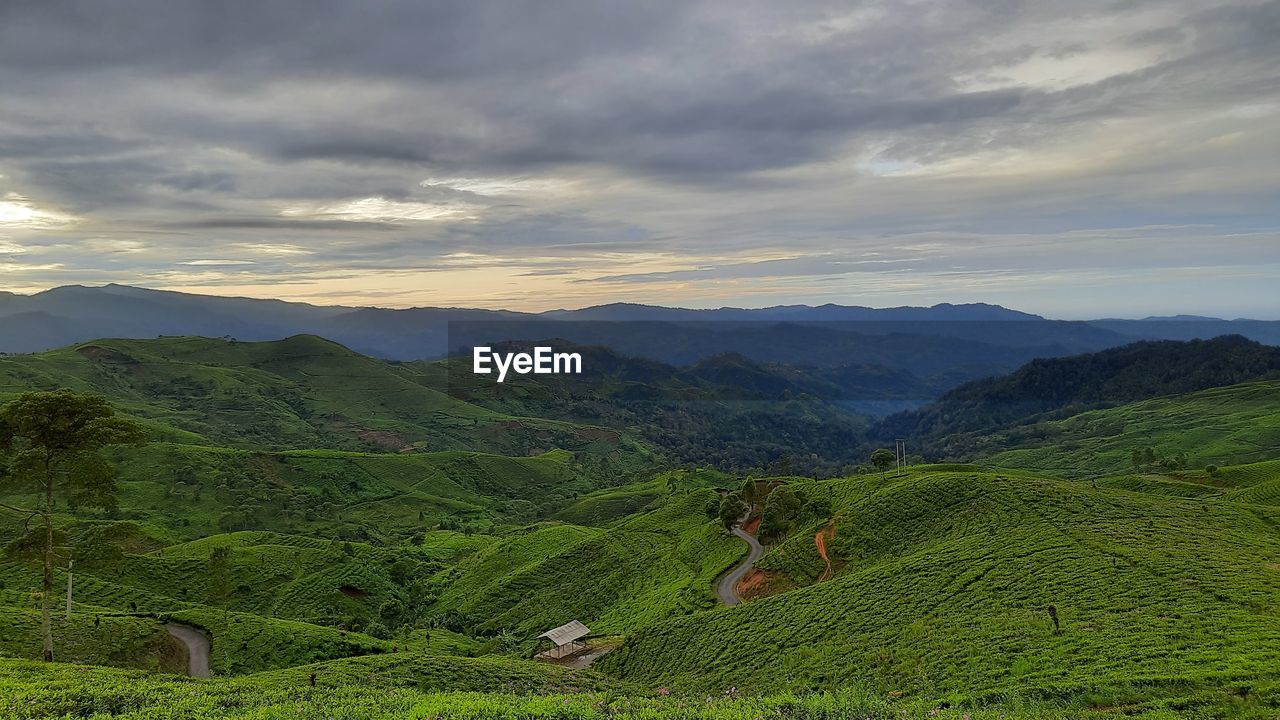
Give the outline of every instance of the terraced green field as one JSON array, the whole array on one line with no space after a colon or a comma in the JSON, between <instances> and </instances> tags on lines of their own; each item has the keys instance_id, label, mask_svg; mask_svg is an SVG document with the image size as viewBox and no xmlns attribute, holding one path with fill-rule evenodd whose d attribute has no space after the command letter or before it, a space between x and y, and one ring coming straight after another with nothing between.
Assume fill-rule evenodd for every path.
<instances>
[{"instance_id":1,"label":"terraced green field","mask_svg":"<svg viewBox=\"0 0 1280 720\"><path fill-rule=\"evenodd\" d=\"M168 536L191 538L238 530L268 530L359 538L404 536L427 529L447 518L457 524L484 528L497 523L525 523L596 488L599 480L582 471L577 454L561 450L519 458L464 452L393 454L321 450L265 452L155 442L140 449L121 449L112 454L121 476L121 505L127 518L158 527Z\"/></svg>"},{"instance_id":2,"label":"terraced green field","mask_svg":"<svg viewBox=\"0 0 1280 720\"><path fill-rule=\"evenodd\" d=\"M788 478L792 490L830 505L837 533L828 544L837 575L823 583L812 534L828 520L797 528L760 564L796 589L731 608L714 608L710 593L714 580L746 547L720 532L707 514L716 494L695 482L663 481L652 508L593 527L548 522L494 538L436 530L416 545L392 549L261 531L230 533L148 550L157 540L134 526L113 534L136 549L108 574L78 574L78 607L59 651L65 659L158 670L173 661L156 618L205 628L214 638L213 670L244 681L202 683L190 701L204 713L224 698L306 714L336 702L362 717L445 709L462 717L541 717L551 696L584 717L602 701L620 704L615 716L675 717L692 707L702 717L737 717L783 706L791 717L815 717L840 706L832 697L759 698L756 693L832 691L855 711L925 716L944 702L977 716L1069 717L1115 713L1267 716L1275 695L1280 655L1280 509L1235 501L1232 495L1271 483L1277 463L1141 478L1136 483L1064 481L1026 472L988 472L965 466L920 467L901 478L872 475L825 481ZM314 623L287 621L291 614L320 622L361 605L371 609L400 592L388 563L419 562L436 590L433 611L464 616L480 638L420 629L386 641ZM547 680L542 666L499 654L472 660L459 656L503 651L483 634L511 630L522 654L532 634L570 619L582 619L598 633L625 636L622 647L596 664L602 675ZM151 679L125 694L100 674L97 686L69 681L48 688L6 681L42 708L51 703L105 702L146 713L168 681ZM250 591L220 598L198 582L213 549L231 547L231 579ZM33 609L6 613L11 640L0 652L29 658L38 652ZM19 603L34 577L20 562L0 566L6 602ZM428 695L453 690L552 692L568 693L503 701L492 695ZM752 699L705 702L731 688L749 689ZM356 690L367 682L397 688L374 697ZM355 582L369 597L352 599L336 590ZM312 671L322 680L301 696L289 689L307 687ZM121 606L141 599L137 615L121 614ZM646 695L664 687L685 701ZM1055 633L1048 606L1062 623Z\"/></svg>"},{"instance_id":3,"label":"terraced green field","mask_svg":"<svg viewBox=\"0 0 1280 720\"><path fill-rule=\"evenodd\" d=\"M626 517L602 529L550 523L513 536L488 547L457 566L458 575L442 594L435 608L481 619L479 629L510 628L528 636L578 618L599 634L618 634L714 605L712 580L742 555L746 546L725 534L707 514L707 508L718 501L714 491L699 487L679 487L679 482L657 509Z\"/></svg>"}]
</instances>

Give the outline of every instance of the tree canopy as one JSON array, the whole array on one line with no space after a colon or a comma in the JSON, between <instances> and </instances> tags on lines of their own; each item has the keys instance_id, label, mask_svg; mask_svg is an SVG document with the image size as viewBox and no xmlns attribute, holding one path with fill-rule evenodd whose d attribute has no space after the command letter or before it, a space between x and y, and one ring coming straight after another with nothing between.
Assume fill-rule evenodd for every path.
<instances>
[{"instance_id":1,"label":"tree canopy","mask_svg":"<svg viewBox=\"0 0 1280 720\"><path fill-rule=\"evenodd\" d=\"M81 507L112 508L116 501L115 469L97 452L107 445L142 443L145 437L144 429L134 421L116 416L104 397L63 390L48 392L27 392L0 408L0 449L3 453L4 465L0 480L0 491L34 498L30 507L4 506L27 517L27 523L39 517L43 535L41 551L43 568L42 597L42 629L45 660L53 660L50 604L56 555L56 534L52 519L56 501L64 501L72 511Z\"/></svg>"}]
</instances>

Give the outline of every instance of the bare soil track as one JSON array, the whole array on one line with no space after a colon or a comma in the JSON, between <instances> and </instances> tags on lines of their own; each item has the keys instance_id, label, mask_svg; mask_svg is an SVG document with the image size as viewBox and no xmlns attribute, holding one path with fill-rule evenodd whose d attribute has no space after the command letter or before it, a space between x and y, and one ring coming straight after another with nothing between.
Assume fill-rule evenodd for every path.
<instances>
[{"instance_id":1,"label":"bare soil track","mask_svg":"<svg viewBox=\"0 0 1280 720\"><path fill-rule=\"evenodd\" d=\"M188 665L187 674L193 677L204 678L210 677L209 662L210 640L202 631L190 626L174 623L167 623L165 627L168 633L181 642L187 648Z\"/></svg>"}]
</instances>

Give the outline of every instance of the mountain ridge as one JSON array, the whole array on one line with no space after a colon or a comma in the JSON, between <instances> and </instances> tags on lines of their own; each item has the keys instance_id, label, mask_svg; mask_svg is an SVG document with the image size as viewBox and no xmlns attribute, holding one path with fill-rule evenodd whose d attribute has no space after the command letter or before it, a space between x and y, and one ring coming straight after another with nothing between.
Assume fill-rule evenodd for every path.
<instances>
[{"instance_id":1,"label":"mountain ridge","mask_svg":"<svg viewBox=\"0 0 1280 720\"><path fill-rule=\"evenodd\" d=\"M457 350L449 335L457 323L610 323L639 322L665 324L721 323L719 331L761 336L767 346L776 340L760 329L767 324L799 324L867 335L861 344L892 344L891 336L907 335L965 339L1001 348L1032 348L1038 357L1093 351L1146 339L1194 339L1236 333L1264 342L1280 345L1280 321L1222 320L1185 316L1139 320L1058 321L988 303L940 303L927 307L906 306L878 308L854 305L779 305L761 308L697 309L618 303L537 313L458 307L391 308L314 304L274 299L205 295L110 284L102 286L64 285L30 295L0 294L0 352L29 354L103 337L152 338L168 335L228 337L251 341L274 340L302 333L327 337L365 354L399 361L438 357ZM629 328L585 328L576 342L605 342L627 338ZM1019 355L990 368L997 371L1018 365L1025 358ZM714 348L709 355L738 348Z\"/></svg>"}]
</instances>

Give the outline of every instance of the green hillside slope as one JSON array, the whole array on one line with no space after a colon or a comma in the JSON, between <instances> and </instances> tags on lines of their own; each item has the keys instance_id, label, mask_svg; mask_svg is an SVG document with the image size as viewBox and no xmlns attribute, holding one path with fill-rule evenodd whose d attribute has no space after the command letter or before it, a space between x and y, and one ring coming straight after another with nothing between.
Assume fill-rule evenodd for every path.
<instances>
[{"instance_id":1,"label":"green hillside slope","mask_svg":"<svg viewBox=\"0 0 1280 720\"><path fill-rule=\"evenodd\" d=\"M268 530L331 535L360 539L413 534L446 519L458 524L480 527L498 522L523 523L567 503L613 478L595 473L590 455L557 450L530 457L510 457L469 452L364 453L322 450L260 452L178 444L153 443L140 449L121 449L112 454L120 473L122 513L130 518L166 528L168 533L185 539L235 530Z\"/></svg>"},{"instance_id":2,"label":"green hillside slope","mask_svg":"<svg viewBox=\"0 0 1280 720\"><path fill-rule=\"evenodd\" d=\"M1033 469L1070 477L1108 475L1129 471L1133 468L1132 451L1151 447L1158 459L1176 458L1185 454L1187 467L1201 468L1208 464L1237 465L1274 458L1280 450L1280 381L1262 381L1228 386L1083 413L1066 419L1035 424L984 438L982 444L991 453L985 463L995 466Z\"/></svg>"},{"instance_id":3,"label":"green hillside slope","mask_svg":"<svg viewBox=\"0 0 1280 720\"><path fill-rule=\"evenodd\" d=\"M975 381L951 390L928 407L887 418L875 432L883 439L908 437L919 452L938 457L971 457L983 450L980 437L1036 421L1059 419L1085 411L1247 382L1280 378L1280 348L1263 345L1235 334L1207 340L1143 342L1072 357L1035 359L1008 375Z\"/></svg>"},{"instance_id":4,"label":"green hillside slope","mask_svg":"<svg viewBox=\"0 0 1280 720\"><path fill-rule=\"evenodd\" d=\"M577 618L599 634L620 634L714 605L712 580L744 553L743 543L730 537L709 517L707 509L719 505L716 493L704 488L677 487L656 509L624 518L604 529L555 524L542 526L492 545L458 566L458 575L441 594L435 609L472 618L479 630L512 629L527 637Z\"/></svg>"},{"instance_id":5,"label":"green hillside slope","mask_svg":"<svg viewBox=\"0 0 1280 720\"><path fill-rule=\"evenodd\" d=\"M868 477L798 484L805 493L831 501L839 530L829 546L839 570L834 579L730 608L679 619L645 629L600 663L602 669L636 682L711 691L733 686L759 688L830 688L867 683L881 692L992 699L1010 696L1066 698L1088 705L1140 702L1147 697L1209 694L1221 702L1239 683L1275 685L1280 658L1280 536L1275 532L1280 514L1269 508L1146 495L1021 474L925 469L895 480ZM1056 632L1048 607L1061 619Z\"/></svg>"},{"instance_id":6,"label":"green hillside slope","mask_svg":"<svg viewBox=\"0 0 1280 720\"><path fill-rule=\"evenodd\" d=\"M611 452L626 448L619 435L548 420L517 418L462 402L421 384L393 364L360 355L332 342L305 334L278 341L250 343L206 338L172 337L155 340L101 340L39 354L0 358L0 399L28 390L70 389L106 395L117 408L148 421L159 439L257 449L328 448L350 450L463 449L522 455L557 447Z\"/></svg>"}]
</instances>

